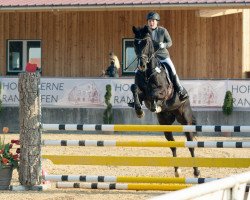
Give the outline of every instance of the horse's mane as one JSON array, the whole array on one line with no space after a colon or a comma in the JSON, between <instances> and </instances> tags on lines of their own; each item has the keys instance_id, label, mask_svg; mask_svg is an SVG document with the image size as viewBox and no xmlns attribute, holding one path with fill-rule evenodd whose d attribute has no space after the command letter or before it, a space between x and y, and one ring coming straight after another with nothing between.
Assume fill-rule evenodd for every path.
<instances>
[{"instance_id":1,"label":"horse's mane","mask_svg":"<svg viewBox=\"0 0 250 200\"><path fill-rule=\"evenodd\" d=\"M108 54L110 55L110 60L113 61L114 61L114 65L118 70L120 67L120 63L118 57L113 53Z\"/></svg>"}]
</instances>

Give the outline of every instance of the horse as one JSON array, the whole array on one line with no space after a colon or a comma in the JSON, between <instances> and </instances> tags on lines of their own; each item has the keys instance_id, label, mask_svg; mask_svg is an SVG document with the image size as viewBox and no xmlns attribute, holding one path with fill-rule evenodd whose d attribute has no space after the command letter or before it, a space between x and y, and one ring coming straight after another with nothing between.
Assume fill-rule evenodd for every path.
<instances>
[{"instance_id":1,"label":"horse","mask_svg":"<svg viewBox=\"0 0 250 200\"><path fill-rule=\"evenodd\" d=\"M196 125L196 119L193 114L190 104L189 98L181 101L172 83L170 74L162 64L158 60L155 55L156 51L154 50L153 41L151 37L151 30L148 26L138 27L133 26L132 30L135 36L134 39L134 48L138 61L138 69L135 76L135 83L131 85L131 90L133 94L134 102L128 106L134 108L138 118L144 117L144 112L142 109L142 104L144 103L148 110L155 112L160 125L171 125L176 121L183 125ZM169 141L175 141L172 132L164 132L165 138ZM196 133L185 132L185 135L188 141L192 141ZM196 178L201 174L198 167L193 167L194 171L193 173ZM181 170L176 166L174 168L176 177L180 177ZM172 147L171 149L173 157L177 157L176 148ZM194 148L188 148L192 157L195 157Z\"/></svg>"}]
</instances>

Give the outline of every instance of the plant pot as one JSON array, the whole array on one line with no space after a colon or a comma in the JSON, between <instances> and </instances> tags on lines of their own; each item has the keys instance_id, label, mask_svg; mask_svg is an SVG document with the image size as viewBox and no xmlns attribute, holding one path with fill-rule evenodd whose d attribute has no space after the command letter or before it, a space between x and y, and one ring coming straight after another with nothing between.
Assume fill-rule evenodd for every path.
<instances>
[{"instance_id":1,"label":"plant pot","mask_svg":"<svg viewBox=\"0 0 250 200\"><path fill-rule=\"evenodd\" d=\"M13 168L12 166L5 166L4 168L0 168L0 190L9 190L10 183L11 183Z\"/></svg>"}]
</instances>

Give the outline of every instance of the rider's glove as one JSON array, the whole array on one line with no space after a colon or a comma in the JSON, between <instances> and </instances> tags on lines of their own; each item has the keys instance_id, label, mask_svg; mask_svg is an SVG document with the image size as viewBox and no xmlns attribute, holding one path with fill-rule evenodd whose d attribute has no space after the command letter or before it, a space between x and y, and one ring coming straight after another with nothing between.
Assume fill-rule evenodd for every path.
<instances>
[{"instance_id":1,"label":"rider's glove","mask_svg":"<svg viewBox=\"0 0 250 200\"><path fill-rule=\"evenodd\" d=\"M159 43L159 48L162 49L166 48L166 44L162 42Z\"/></svg>"}]
</instances>

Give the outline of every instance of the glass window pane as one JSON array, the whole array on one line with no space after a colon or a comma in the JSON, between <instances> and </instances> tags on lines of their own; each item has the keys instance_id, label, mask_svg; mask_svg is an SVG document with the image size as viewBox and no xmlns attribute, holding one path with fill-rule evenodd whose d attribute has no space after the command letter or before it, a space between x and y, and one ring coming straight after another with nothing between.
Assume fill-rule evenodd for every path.
<instances>
[{"instance_id":1,"label":"glass window pane","mask_svg":"<svg viewBox=\"0 0 250 200\"><path fill-rule=\"evenodd\" d=\"M9 50L8 54L9 56L8 60L9 68L10 71L22 71L23 69L23 64L22 66L23 60L22 56L23 54L23 45L22 41L9 41Z\"/></svg>"},{"instance_id":2,"label":"glass window pane","mask_svg":"<svg viewBox=\"0 0 250 200\"><path fill-rule=\"evenodd\" d=\"M41 65L41 42L39 41L28 41L27 44L27 60L28 62L33 64L37 64L37 65L40 69Z\"/></svg>"},{"instance_id":3,"label":"glass window pane","mask_svg":"<svg viewBox=\"0 0 250 200\"><path fill-rule=\"evenodd\" d=\"M137 62L136 55L134 49L133 43L133 39L124 39L123 42L123 73L128 73L133 74L137 67Z\"/></svg>"}]
</instances>

